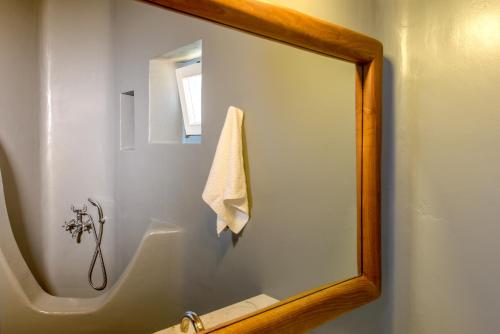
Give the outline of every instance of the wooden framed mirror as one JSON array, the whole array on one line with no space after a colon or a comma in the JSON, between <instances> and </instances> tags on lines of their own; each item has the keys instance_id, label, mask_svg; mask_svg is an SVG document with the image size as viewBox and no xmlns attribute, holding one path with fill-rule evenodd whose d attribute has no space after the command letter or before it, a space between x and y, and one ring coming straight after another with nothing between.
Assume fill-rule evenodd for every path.
<instances>
[{"instance_id":1,"label":"wooden framed mirror","mask_svg":"<svg viewBox=\"0 0 500 334\"><path fill-rule=\"evenodd\" d=\"M376 299L381 293L380 191L380 171L382 63L383 54L381 43L374 39L336 25L284 8L259 1L247 0L143 0L150 3L172 10L191 15L279 42L350 62L356 65L355 78L356 155L357 203L357 256L358 276L341 282L337 282L314 288L299 294L259 311L206 330L205 333L300 333L305 332L339 315Z\"/></svg>"}]
</instances>

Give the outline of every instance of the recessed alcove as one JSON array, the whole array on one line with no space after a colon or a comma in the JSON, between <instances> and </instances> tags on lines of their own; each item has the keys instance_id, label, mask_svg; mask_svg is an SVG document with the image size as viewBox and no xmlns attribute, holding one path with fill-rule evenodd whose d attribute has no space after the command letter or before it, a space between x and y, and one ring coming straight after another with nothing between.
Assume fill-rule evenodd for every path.
<instances>
[{"instance_id":1,"label":"recessed alcove","mask_svg":"<svg viewBox=\"0 0 500 334\"><path fill-rule=\"evenodd\" d=\"M182 143L186 144L201 143L201 130L202 126L201 107L202 61L202 40L192 43L163 54L150 60L149 65L149 144L163 144Z\"/></svg>"},{"instance_id":2,"label":"recessed alcove","mask_svg":"<svg viewBox=\"0 0 500 334\"><path fill-rule=\"evenodd\" d=\"M125 151L130 151L135 149L135 95L134 91L129 91L120 94L120 150Z\"/></svg>"}]
</instances>

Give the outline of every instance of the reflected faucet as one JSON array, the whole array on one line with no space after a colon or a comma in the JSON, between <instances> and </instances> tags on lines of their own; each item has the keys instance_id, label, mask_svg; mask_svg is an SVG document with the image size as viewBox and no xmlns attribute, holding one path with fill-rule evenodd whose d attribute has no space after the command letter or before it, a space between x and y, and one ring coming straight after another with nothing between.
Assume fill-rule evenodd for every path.
<instances>
[{"instance_id":1,"label":"reflected faucet","mask_svg":"<svg viewBox=\"0 0 500 334\"><path fill-rule=\"evenodd\" d=\"M192 324L194 328L196 333L205 330L205 329L202 322L200 318L196 313L191 311L186 311L181 319L180 329L181 328L182 333L187 333L189 328L189 324L191 323Z\"/></svg>"},{"instance_id":2,"label":"reflected faucet","mask_svg":"<svg viewBox=\"0 0 500 334\"><path fill-rule=\"evenodd\" d=\"M97 232L92 215L87 212L87 206L83 205L81 208L77 208L73 205L71 205L71 210L77 217L67 221L66 221L62 227L72 235L72 237L76 239L77 243L80 243L83 232L93 233L96 246L95 247L93 256L88 271L88 282L91 287L99 291L105 289L107 282L107 274L101 248L101 244L103 233L103 225L106 220L104 216L102 206L96 201L89 197L87 201L97 209L98 213L99 232ZM102 274L102 284L98 285L94 284L93 277L93 272L98 258L100 262Z\"/></svg>"},{"instance_id":3,"label":"reflected faucet","mask_svg":"<svg viewBox=\"0 0 500 334\"><path fill-rule=\"evenodd\" d=\"M81 243L81 237L83 232L88 232L89 234L93 226L87 221L83 222L83 218L88 215L87 210L87 206L83 205L81 208L77 208L73 205L71 205L71 209L74 214L75 212L76 218L66 221L62 227L72 235L72 238L76 239L77 243Z\"/></svg>"}]
</instances>

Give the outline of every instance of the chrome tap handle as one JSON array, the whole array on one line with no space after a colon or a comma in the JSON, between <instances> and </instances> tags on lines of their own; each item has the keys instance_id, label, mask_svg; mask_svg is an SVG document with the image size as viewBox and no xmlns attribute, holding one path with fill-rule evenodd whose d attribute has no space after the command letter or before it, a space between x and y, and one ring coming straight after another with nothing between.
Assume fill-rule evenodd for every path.
<instances>
[{"instance_id":1,"label":"chrome tap handle","mask_svg":"<svg viewBox=\"0 0 500 334\"><path fill-rule=\"evenodd\" d=\"M72 220L66 221L63 223L65 224L61 226L67 231L71 233L76 227L76 221L74 219L70 219Z\"/></svg>"},{"instance_id":2,"label":"chrome tap handle","mask_svg":"<svg viewBox=\"0 0 500 334\"><path fill-rule=\"evenodd\" d=\"M81 213L79 214L84 213L88 212L87 211L87 205L85 204L83 204L82 208L74 208L76 207L72 204L70 208L73 213L78 213L76 214Z\"/></svg>"}]
</instances>

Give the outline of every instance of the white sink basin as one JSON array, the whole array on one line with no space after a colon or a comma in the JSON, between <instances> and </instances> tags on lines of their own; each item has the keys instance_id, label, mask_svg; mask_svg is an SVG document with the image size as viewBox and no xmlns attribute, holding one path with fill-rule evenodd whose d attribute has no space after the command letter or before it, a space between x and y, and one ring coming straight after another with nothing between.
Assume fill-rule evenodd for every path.
<instances>
[{"instance_id":1,"label":"white sink basin","mask_svg":"<svg viewBox=\"0 0 500 334\"><path fill-rule=\"evenodd\" d=\"M280 301L264 294L262 294L251 298L200 316L204 326L207 329L217 325L251 313L269 306ZM173 326L155 333L156 334L182 334L179 324ZM196 333L191 325L188 333Z\"/></svg>"}]
</instances>

